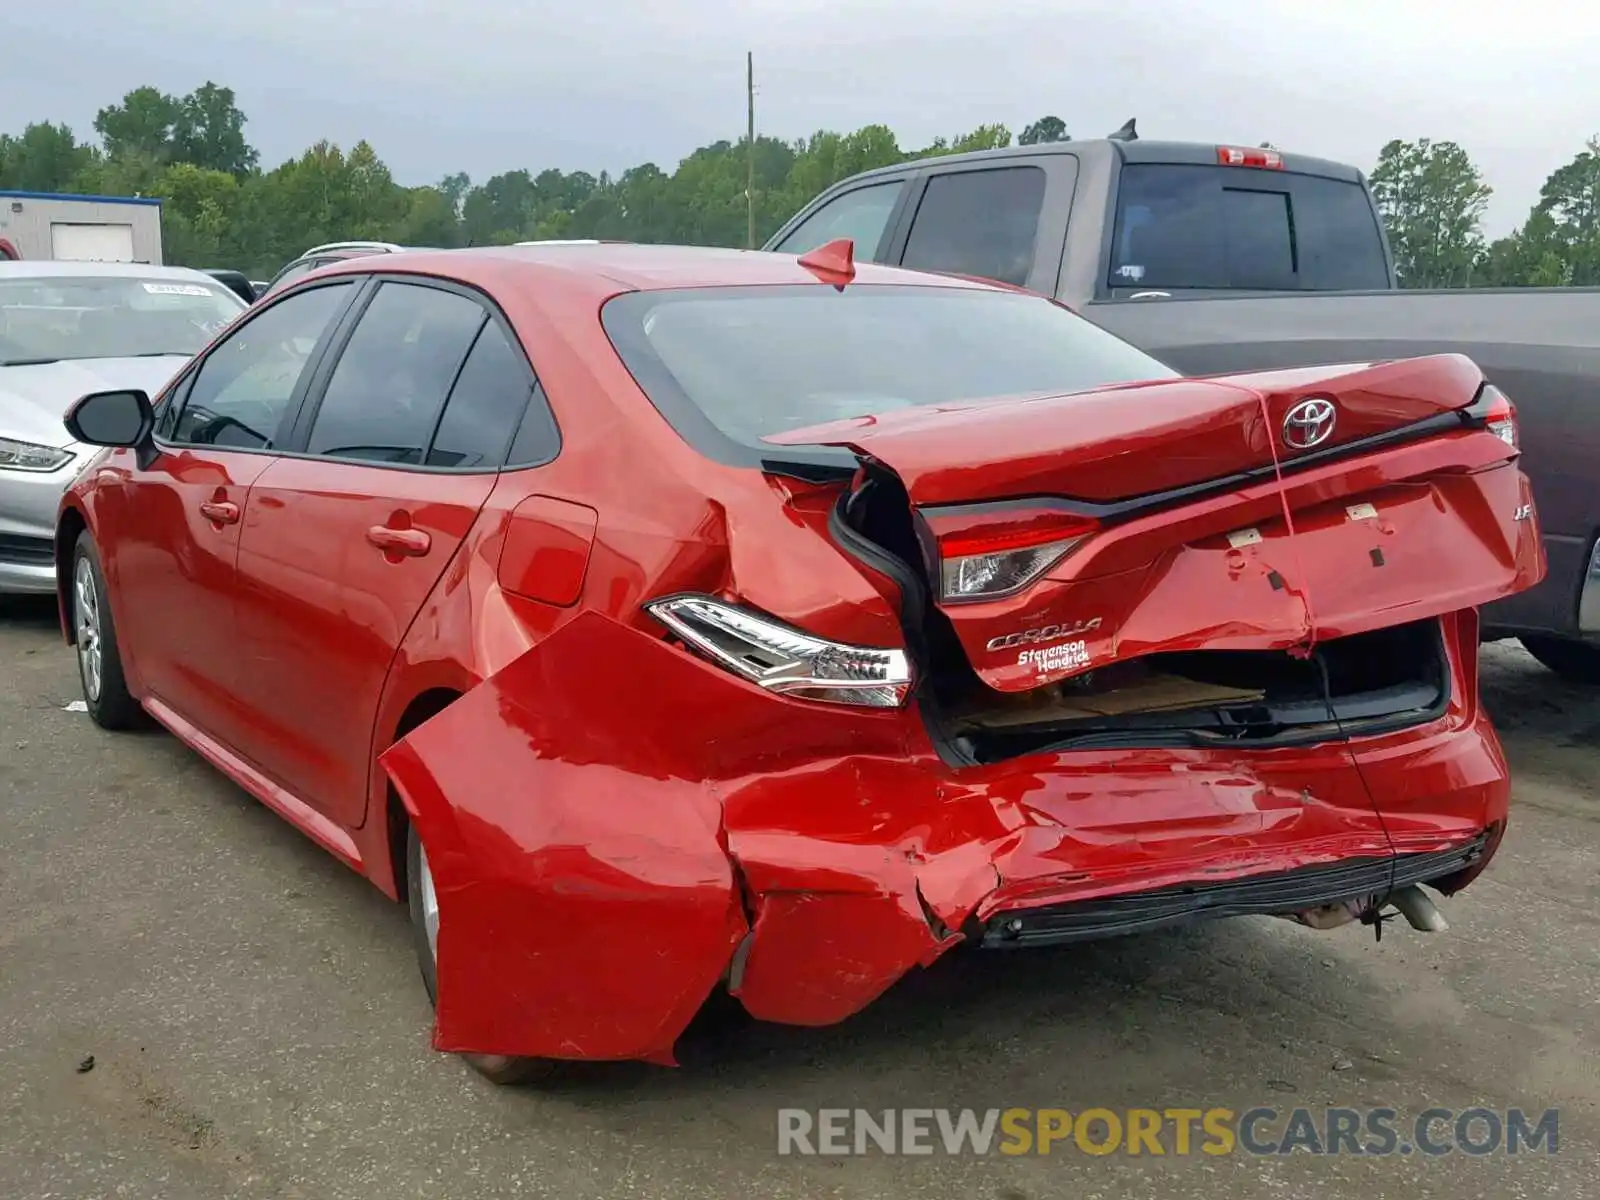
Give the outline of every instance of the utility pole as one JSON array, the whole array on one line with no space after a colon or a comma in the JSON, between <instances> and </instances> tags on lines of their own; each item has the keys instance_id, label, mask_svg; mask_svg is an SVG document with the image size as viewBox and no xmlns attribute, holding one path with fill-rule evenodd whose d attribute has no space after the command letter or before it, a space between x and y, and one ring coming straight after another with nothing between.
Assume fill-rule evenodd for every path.
<instances>
[{"instance_id":1,"label":"utility pole","mask_svg":"<svg viewBox=\"0 0 1600 1200\"><path fill-rule=\"evenodd\" d=\"M753 52L747 52L747 200L747 249L755 249L755 215L754 192L755 162L755 124L753 60Z\"/></svg>"}]
</instances>

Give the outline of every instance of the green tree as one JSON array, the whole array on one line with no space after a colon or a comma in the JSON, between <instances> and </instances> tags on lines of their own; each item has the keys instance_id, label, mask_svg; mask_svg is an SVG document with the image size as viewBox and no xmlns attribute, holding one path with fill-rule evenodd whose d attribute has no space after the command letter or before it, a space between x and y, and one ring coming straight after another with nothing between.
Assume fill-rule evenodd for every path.
<instances>
[{"instance_id":1,"label":"green tree","mask_svg":"<svg viewBox=\"0 0 1600 1200\"><path fill-rule=\"evenodd\" d=\"M955 154L1008 147L1012 142L1012 135L1006 126L1000 124L980 125L971 132L953 140L950 146L949 153Z\"/></svg>"},{"instance_id":2,"label":"green tree","mask_svg":"<svg viewBox=\"0 0 1600 1200\"><path fill-rule=\"evenodd\" d=\"M120 103L100 108L94 121L94 129L100 135L107 157L142 157L158 162L168 161L173 155L173 131L180 114L181 101L152 87L143 86L126 93Z\"/></svg>"},{"instance_id":3,"label":"green tree","mask_svg":"<svg viewBox=\"0 0 1600 1200\"><path fill-rule=\"evenodd\" d=\"M171 125L171 154L176 159L209 170L223 171L241 179L255 168L259 158L258 153L246 140L243 130L247 119L237 106L233 90L208 81L177 102Z\"/></svg>"},{"instance_id":4,"label":"green tree","mask_svg":"<svg viewBox=\"0 0 1600 1200\"><path fill-rule=\"evenodd\" d=\"M1463 287L1471 285L1474 268L1485 249L1480 224L1491 191L1464 150L1454 142L1434 142L1426 138L1411 142L1395 140L1384 146L1370 179L1372 191L1388 232L1401 287Z\"/></svg>"},{"instance_id":5,"label":"green tree","mask_svg":"<svg viewBox=\"0 0 1600 1200\"><path fill-rule=\"evenodd\" d=\"M45 192L56 192L74 189L74 182L97 162L98 157L93 147L80 144L69 127L45 122L29 124L20 135L0 134L0 189Z\"/></svg>"},{"instance_id":6,"label":"green tree","mask_svg":"<svg viewBox=\"0 0 1600 1200\"><path fill-rule=\"evenodd\" d=\"M1549 251L1559 256L1566 265L1569 284L1576 286L1600 286L1600 136L1589 138L1584 149L1570 162L1553 172L1544 185L1534 213L1550 221Z\"/></svg>"},{"instance_id":7,"label":"green tree","mask_svg":"<svg viewBox=\"0 0 1600 1200\"><path fill-rule=\"evenodd\" d=\"M148 193L163 198L162 218L164 258L173 264L203 267L223 265L236 256L234 238L241 201L241 188L235 176L225 171L207 169L187 162L178 162L165 168Z\"/></svg>"},{"instance_id":8,"label":"green tree","mask_svg":"<svg viewBox=\"0 0 1600 1200\"><path fill-rule=\"evenodd\" d=\"M1053 115L1047 115L1026 126L1017 140L1019 145L1029 145L1069 141L1065 123L1061 118Z\"/></svg>"}]
</instances>

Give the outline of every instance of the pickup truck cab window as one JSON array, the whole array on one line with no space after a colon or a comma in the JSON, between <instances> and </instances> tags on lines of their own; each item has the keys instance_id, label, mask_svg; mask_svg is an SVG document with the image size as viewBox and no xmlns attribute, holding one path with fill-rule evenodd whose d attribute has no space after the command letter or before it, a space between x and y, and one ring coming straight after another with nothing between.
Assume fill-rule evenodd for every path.
<instances>
[{"instance_id":1,"label":"pickup truck cab window","mask_svg":"<svg viewBox=\"0 0 1600 1200\"><path fill-rule=\"evenodd\" d=\"M1128 163L1121 171L1108 284L1112 288L1291 291L1387 287L1388 276L1369 201L1360 184L1315 176L1189 164Z\"/></svg>"},{"instance_id":2,"label":"pickup truck cab window","mask_svg":"<svg viewBox=\"0 0 1600 1200\"><path fill-rule=\"evenodd\" d=\"M888 223L907 183L903 178L852 189L825 203L799 225L774 249L783 254L803 254L834 239L849 238L855 245L860 259L875 259L886 234Z\"/></svg>"},{"instance_id":3,"label":"pickup truck cab window","mask_svg":"<svg viewBox=\"0 0 1600 1200\"><path fill-rule=\"evenodd\" d=\"M910 268L988 278L1020 286L1026 283L1032 267L1040 217L1044 205L1046 172L1037 166L1018 166L937 174L928 179L909 234L901 265Z\"/></svg>"}]
</instances>

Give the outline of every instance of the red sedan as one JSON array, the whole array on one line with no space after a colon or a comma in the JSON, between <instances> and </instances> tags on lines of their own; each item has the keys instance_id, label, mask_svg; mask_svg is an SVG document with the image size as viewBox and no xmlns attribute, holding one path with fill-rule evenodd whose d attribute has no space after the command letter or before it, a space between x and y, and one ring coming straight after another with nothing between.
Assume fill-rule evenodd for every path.
<instances>
[{"instance_id":1,"label":"red sedan","mask_svg":"<svg viewBox=\"0 0 1600 1200\"><path fill-rule=\"evenodd\" d=\"M57 539L61 608L93 720L115 730L150 716L393 898L408 898L424 979L436 1005L434 1044L507 1081L561 1058L671 1061L677 1035L719 986L758 1018L807 1026L840 1021L952 947L1027 948L1237 914L1276 914L1321 927L1400 911L1420 929L1443 925L1420 884L1449 895L1473 880L1494 853L1507 820L1507 766L1477 694L1477 606L1538 583L1545 566L1510 405L1465 358L1447 357L1189 381L1049 300L994 285L862 265L838 242L803 256L628 245L554 245L363 258L317 271L240 318L155 398L123 391L83 397L67 420L76 439L104 447L64 497Z\"/></svg>"}]
</instances>

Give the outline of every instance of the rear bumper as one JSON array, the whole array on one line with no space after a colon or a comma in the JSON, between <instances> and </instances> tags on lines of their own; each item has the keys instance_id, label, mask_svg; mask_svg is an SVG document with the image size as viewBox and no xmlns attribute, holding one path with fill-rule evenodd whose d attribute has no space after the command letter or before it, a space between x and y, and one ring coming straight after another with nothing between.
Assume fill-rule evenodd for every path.
<instances>
[{"instance_id":1,"label":"rear bumper","mask_svg":"<svg viewBox=\"0 0 1600 1200\"><path fill-rule=\"evenodd\" d=\"M1206 919L1251 915L1274 915L1347 904L1416 884L1437 884L1471 870L1494 849L1498 831L1487 831L1463 844L1430 853L1352 859L1328 865L1254 875L1223 883L1207 882L1016 911L999 911L967 932L969 938L990 949L1030 948L1147 932Z\"/></svg>"},{"instance_id":2,"label":"rear bumper","mask_svg":"<svg viewBox=\"0 0 1600 1200\"><path fill-rule=\"evenodd\" d=\"M1005 918L1056 922L1138 905L1163 907L1162 922L1227 911L1287 912L1388 889L1375 883L1374 860L1458 891L1493 857L1510 793L1504 757L1475 700L1476 622L1449 618L1454 700L1446 716L1425 726L1348 743L1266 750L1099 750L1036 756L956 771L933 755L911 713L843 710L766 695L660 641L592 614L578 618L387 751L381 759L426 843L441 907L436 1045L441 1050L670 1062L674 1040L719 981L757 1018L799 1025L828 1025L863 1009L905 974ZM630 700L620 713L613 675L593 670L599 661L626 661ZM1172 888L1227 901L1171 903ZM1086 937L1125 931L1096 916Z\"/></svg>"}]
</instances>

